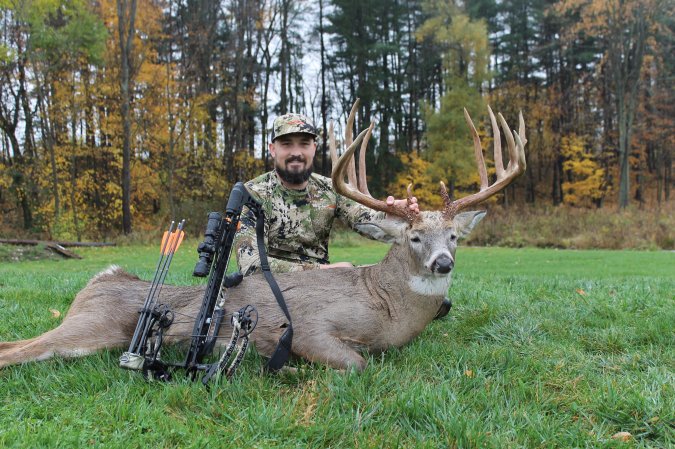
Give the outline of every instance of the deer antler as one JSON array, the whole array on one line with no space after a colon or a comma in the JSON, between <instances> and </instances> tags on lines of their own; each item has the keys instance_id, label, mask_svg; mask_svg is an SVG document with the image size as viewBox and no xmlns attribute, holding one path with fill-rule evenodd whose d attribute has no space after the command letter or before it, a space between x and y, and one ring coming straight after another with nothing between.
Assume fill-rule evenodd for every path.
<instances>
[{"instance_id":1,"label":"deer antler","mask_svg":"<svg viewBox=\"0 0 675 449\"><path fill-rule=\"evenodd\" d=\"M501 138L499 128L492 110L488 106L494 137L494 156L497 179L492 185L488 185L487 171L482 153L482 149L480 139L473 123L465 107L464 115L473 137L476 162L478 167L481 185L480 191L466 197L453 201L449 197L445 185L441 182L441 195L446 203L442 215L447 219L452 219L458 212L483 201L501 191L526 170L526 163L524 146L527 142L525 135L525 127L522 112L519 113L519 132L511 131L502 114L498 112L498 119L505 134L510 160L505 170L503 166L501 150Z\"/></svg>"},{"instance_id":2,"label":"deer antler","mask_svg":"<svg viewBox=\"0 0 675 449\"><path fill-rule=\"evenodd\" d=\"M357 99L353 106L349 115L345 132L345 144L347 148L338 160L333 123L331 122L329 128L329 143L331 159L333 167L332 172L332 181L336 192L359 203L378 211L383 211L388 214L398 216L410 221L417 218L407 206L388 205L385 201L375 199L368 191L366 173L365 152L374 127L374 122L357 136L356 140L352 141L352 129L357 108L361 100ZM360 146L358 179L356 174L354 154L358 146ZM411 183L407 189L408 198L407 205L412 202ZM345 183L345 174L349 180Z\"/></svg>"}]
</instances>

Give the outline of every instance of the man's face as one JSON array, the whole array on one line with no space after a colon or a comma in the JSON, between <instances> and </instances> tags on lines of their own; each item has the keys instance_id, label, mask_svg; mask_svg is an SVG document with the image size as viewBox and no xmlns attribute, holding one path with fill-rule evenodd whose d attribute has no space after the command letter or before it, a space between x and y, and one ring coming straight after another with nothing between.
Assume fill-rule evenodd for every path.
<instances>
[{"instance_id":1,"label":"man's face","mask_svg":"<svg viewBox=\"0 0 675 449\"><path fill-rule=\"evenodd\" d=\"M309 178L312 172L313 159L316 151L316 143L312 135L303 133L293 133L284 135L279 137L269 144L269 150L275 162L275 169L283 181L292 186L302 186Z\"/></svg>"}]
</instances>

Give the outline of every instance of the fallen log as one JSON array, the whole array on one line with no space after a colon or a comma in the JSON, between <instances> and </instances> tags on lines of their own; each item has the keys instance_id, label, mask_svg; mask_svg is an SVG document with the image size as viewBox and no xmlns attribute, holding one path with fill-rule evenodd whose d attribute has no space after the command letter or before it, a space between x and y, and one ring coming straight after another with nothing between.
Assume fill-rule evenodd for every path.
<instances>
[{"instance_id":1,"label":"fallen log","mask_svg":"<svg viewBox=\"0 0 675 449\"><path fill-rule=\"evenodd\" d=\"M49 246L50 244L59 245L62 247L99 247L116 246L115 242L74 242L52 241L41 240L9 239L0 239L0 243L10 244L17 245L34 245L43 244Z\"/></svg>"},{"instance_id":2,"label":"fallen log","mask_svg":"<svg viewBox=\"0 0 675 449\"><path fill-rule=\"evenodd\" d=\"M45 247L65 257L69 258L82 259L81 256L65 248L61 245L55 242L48 242Z\"/></svg>"}]
</instances>

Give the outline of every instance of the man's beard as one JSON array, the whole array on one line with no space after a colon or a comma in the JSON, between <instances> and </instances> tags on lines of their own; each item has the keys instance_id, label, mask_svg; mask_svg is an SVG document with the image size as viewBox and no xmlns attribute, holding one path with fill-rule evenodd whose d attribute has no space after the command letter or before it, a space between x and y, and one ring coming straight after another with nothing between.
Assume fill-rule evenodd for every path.
<instances>
[{"instance_id":1,"label":"man's beard","mask_svg":"<svg viewBox=\"0 0 675 449\"><path fill-rule=\"evenodd\" d=\"M284 169L279 163L275 162L275 169L281 179L289 184L294 185L298 185L302 184L308 180L312 173L312 167L311 165L306 169L302 171L296 172ZM306 162L304 158L296 157L292 156L285 161L286 165L287 164L294 161Z\"/></svg>"}]
</instances>

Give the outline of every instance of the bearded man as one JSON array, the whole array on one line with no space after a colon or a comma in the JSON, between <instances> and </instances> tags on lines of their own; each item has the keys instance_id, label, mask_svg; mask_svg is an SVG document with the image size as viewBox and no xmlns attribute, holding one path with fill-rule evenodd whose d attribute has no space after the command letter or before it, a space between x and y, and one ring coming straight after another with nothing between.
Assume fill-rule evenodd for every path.
<instances>
[{"instance_id":1,"label":"bearded man","mask_svg":"<svg viewBox=\"0 0 675 449\"><path fill-rule=\"evenodd\" d=\"M311 172L316 151L318 132L308 117L293 112L278 117L274 120L269 151L274 161L274 170L264 174L246 183L246 188L262 205L265 216L265 242L271 271L279 273L321 268L352 267L351 263L346 262L330 263L328 249L329 235L336 217L355 230L355 224L383 219L385 215L337 194L333 188L331 179ZM248 209L244 207L241 220L242 225L234 242L239 270L244 276L257 272L260 264L256 241L254 217ZM392 205L396 203L406 204L407 200L396 200L390 196L386 201ZM415 214L420 212L415 198L410 207Z\"/></svg>"}]
</instances>

